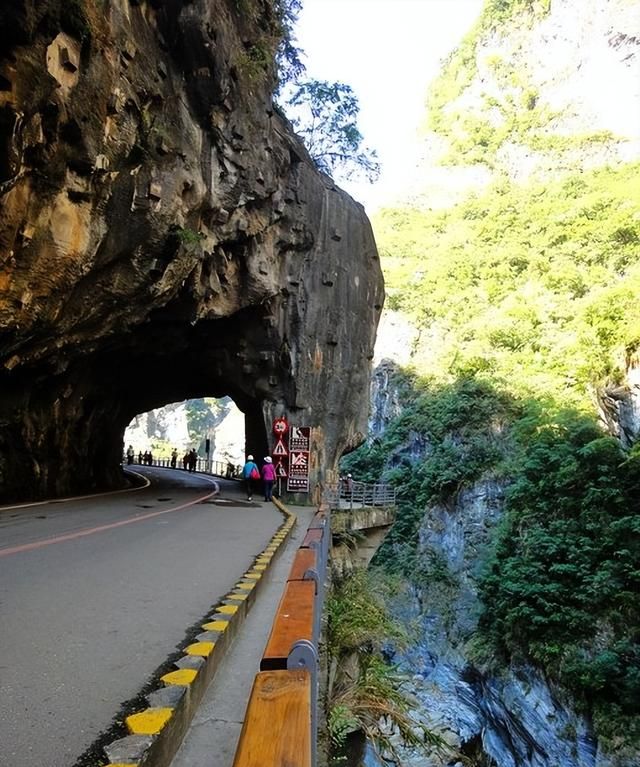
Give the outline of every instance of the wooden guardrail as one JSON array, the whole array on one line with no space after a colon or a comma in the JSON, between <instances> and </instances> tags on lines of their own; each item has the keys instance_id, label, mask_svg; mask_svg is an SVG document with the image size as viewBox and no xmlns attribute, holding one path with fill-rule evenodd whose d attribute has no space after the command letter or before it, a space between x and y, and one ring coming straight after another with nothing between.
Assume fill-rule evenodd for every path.
<instances>
[{"instance_id":1,"label":"wooden guardrail","mask_svg":"<svg viewBox=\"0 0 640 767\"><path fill-rule=\"evenodd\" d=\"M245 767L278 767L282 766L311 767L311 756L312 752L310 723L311 719L312 677L307 670L262 671L256 675L247 709L234 765Z\"/></svg>"},{"instance_id":2,"label":"wooden guardrail","mask_svg":"<svg viewBox=\"0 0 640 767\"><path fill-rule=\"evenodd\" d=\"M260 665L260 672L256 675L236 753L233 767L317 767L318 651L331 532L328 512L320 511L315 515L297 552L289 573Z\"/></svg>"}]
</instances>

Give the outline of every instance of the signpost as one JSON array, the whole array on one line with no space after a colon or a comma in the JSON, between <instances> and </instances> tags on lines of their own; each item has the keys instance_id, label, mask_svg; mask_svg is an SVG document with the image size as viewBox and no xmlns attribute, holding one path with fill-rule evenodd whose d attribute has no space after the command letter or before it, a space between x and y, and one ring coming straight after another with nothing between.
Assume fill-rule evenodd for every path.
<instances>
[{"instance_id":1,"label":"signpost","mask_svg":"<svg viewBox=\"0 0 640 767\"><path fill-rule=\"evenodd\" d=\"M310 434L310 427L303 427L290 425L285 417L278 417L273 420L272 428L275 442L272 452L275 470L278 481L278 495L281 495L281 481L286 478L286 489L290 492L309 492Z\"/></svg>"},{"instance_id":2,"label":"signpost","mask_svg":"<svg viewBox=\"0 0 640 767\"><path fill-rule=\"evenodd\" d=\"M289 435L289 470L287 480L287 490L290 492L309 492L309 469L310 447L310 427L302 427L292 426Z\"/></svg>"},{"instance_id":3,"label":"signpost","mask_svg":"<svg viewBox=\"0 0 640 767\"><path fill-rule=\"evenodd\" d=\"M289 425L285 417L279 417L274 419L272 427L276 442L271 455L275 458L275 471L277 479L277 491L279 498L282 493L282 479L288 476L287 465L288 451L285 445L284 440L286 435L289 430Z\"/></svg>"},{"instance_id":4,"label":"signpost","mask_svg":"<svg viewBox=\"0 0 640 767\"><path fill-rule=\"evenodd\" d=\"M282 457L287 456L288 452L286 448L282 439L279 439L276 444L272 452L272 455Z\"/></svg>"}]
</instances>

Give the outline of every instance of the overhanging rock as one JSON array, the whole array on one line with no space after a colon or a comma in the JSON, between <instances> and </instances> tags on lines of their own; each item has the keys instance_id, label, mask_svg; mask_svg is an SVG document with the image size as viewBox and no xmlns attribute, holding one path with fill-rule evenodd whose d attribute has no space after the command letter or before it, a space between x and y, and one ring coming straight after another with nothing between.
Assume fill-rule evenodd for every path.
<instances>
[{"instance_id":1,"label":"overhanging rock","mask_svg":"<svg viewBox=\"0 0 640 767\"><path fill-rule=\"evenodd\" d=\"M317 171L272 101L272 66L256 66L256 51L267 47L277 25L270 2L255 0L256 15L240 13L234 0L169 0L164 4L110 0L100 5L87 1L45 0L27 14L20 0L10 0L0 11L0 287L0 497L44 496L117 484L124 426L139 412L188 397L231 395L246 414L248 444L266 455L268 424L276 414L312 428L311 481L320 482L345 448L358 444L366 428L367 389L375 332L383 300L383 284L374 240L364 209Z\"/></svg>"}]
</instances>

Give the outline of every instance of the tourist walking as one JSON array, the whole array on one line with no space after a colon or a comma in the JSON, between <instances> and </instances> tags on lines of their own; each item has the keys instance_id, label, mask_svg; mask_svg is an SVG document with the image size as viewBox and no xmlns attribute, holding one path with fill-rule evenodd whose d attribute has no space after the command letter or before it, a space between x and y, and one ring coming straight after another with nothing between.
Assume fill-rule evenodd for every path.
<instances>
[{"instance_id":1,"label":"tourist walking","mask_svg":"<svg viewBox=\"0 0 640 767\"><path fill-rule=\"evenodd\" d=\"M253 491L255 482L260 479L260 473L252 455L248 455L247 460L242 471L242 476L245 481L248 501L252 501Z\"/></svg>"},{"instance_id":2,"label":"tourist walking","mask_svg":"<svg viewBox=\"0 0 640 767\"><path fill-rule=\"evenodd\" d=\"M273 487L276 477L275 467L273 466L272 459L269 455L264 458L264 464L262 470L262 477L264 488L264 499L267 503L272 500Z\"/></svg>"},{"instance_id":3,"label":"tourist walking","mask_svg":"<svg viewBox=\"0 0 640 767\"><path fill-rule=\"evenodd\" d=\"M127 464L129 465L133 464L135 454L132 445L129 445L127 449L126 455L127 457Z\"/></svg>"},{"instance_id":4,"label":"tourist walking","mask_svg":"<svg viewBox=\"0 0 640 767\"><path fill-rule=\"evenodd\" d=\"M171 460L170 462L171 468L175 469L177 465L178 452L176 448L174 448L171 454Z\"/></svg>"}]
</instances>

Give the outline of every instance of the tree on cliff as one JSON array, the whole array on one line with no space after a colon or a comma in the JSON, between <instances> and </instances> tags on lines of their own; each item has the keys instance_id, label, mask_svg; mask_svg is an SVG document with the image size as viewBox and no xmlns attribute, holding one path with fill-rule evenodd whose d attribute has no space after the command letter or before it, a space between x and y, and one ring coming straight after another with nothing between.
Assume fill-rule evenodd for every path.
<instances>
[{"instance_id":1,"label":"tree on cliff","mask_svg":"<svg viewBox=\"0 0 640 767\"><path fill-rule=\"evenodd\" d=\"M376 152L363 144L364 139L357 125L359 110L358 100L350 86L343 83L314 80L306 80L295 85L285 105L295 130L304 142L311 156L321 170L331 175L338 173L349 179L362 175L372 182L379 177L380 168Z\"/></svg>"},{"instance_id":2,"label":"tree on cliff","mask_svg":"<svg viewBox=\"0 0 640 767\"><path fill-rule=\"evenodd\" d=\"M306 146L311 156L321 170L332 176L337 175L349 179L363 176L370 181L375 181L381 172L376 152L363 144L363 137L357 125L359 110L358 99L348 84L310 79L303 80L305 66L302 60L303 52L296 44L295 25L302 7L301 0L274 0L275 15L278 20L278 47L276 53L276 61L279 77L279 85L276 92L276 98Z\"/></svg>"}]
</instances>

